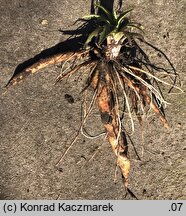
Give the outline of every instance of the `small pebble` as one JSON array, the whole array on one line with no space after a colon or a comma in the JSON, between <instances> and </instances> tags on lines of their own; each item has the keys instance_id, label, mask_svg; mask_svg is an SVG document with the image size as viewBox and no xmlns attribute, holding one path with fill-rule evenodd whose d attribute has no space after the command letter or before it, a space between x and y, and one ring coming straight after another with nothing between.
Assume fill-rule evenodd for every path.
<instances>
[{"instance_id":1,"label":"small pebble","mask_svg":"<svg viewBox=\"0 0 186 216\"><path fill-rule=\"evenodd\" d=\"M48 20L44 19L41 21L41 25L46 26L48 25Z\"/></svg>"}]
</instances>

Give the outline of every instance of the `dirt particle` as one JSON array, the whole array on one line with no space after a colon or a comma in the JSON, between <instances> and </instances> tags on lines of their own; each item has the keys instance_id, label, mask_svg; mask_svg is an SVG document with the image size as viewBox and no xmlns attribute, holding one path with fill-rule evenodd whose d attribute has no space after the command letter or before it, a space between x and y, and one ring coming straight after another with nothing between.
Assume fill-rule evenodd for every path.
<instances>
[{"instance_id":1,"label":"dirt particle","mask_svg":"<svg viewBox=\"0 0 186 216\"><path fill-rule=\"evenodd\" d=\"M58 168L58 171L62 173L63 171L63 169L62 168Z\"/></svg>"},{"instance_id":2,"label":"dirt particle","mask_svg":"<svg viewBox=\"0 0 186 216\"><path fill-rule=\"evenodd\" d=\"M146 194L147 193L146 189L143 189L143 194Z\"/></svg>"},{"instance_id":3,"label":"dirt particle","mask_svg":"<svg viewBox=\"0 0 186 216\"><path fill-rule=\"evenodd\" d=\"M67 102L71 104L74 103L74 99L71 95L67 94L65 94L65 98L67 101Z\"/></svg>"},{"instance_id":4,"label":"dirt particle","mask_svg":"<svg viewBox=\"0 0 186 216\"><path fill-rule=\"evenodd\" d=\"M163 37L164 39L168 39L169 37L169 32L165 32L167 33L163 35Z\"/></svg>"},{"instance_id":5,"label":"dirt particle","mask_svg":"<svg viewBox=\"0 0 186 216\"><path fill-rule=\"evenodd\" d=\"M85 160L86 160L86 157L83 155L81 155L81 158Z\"/></svg>"}]
</instances>

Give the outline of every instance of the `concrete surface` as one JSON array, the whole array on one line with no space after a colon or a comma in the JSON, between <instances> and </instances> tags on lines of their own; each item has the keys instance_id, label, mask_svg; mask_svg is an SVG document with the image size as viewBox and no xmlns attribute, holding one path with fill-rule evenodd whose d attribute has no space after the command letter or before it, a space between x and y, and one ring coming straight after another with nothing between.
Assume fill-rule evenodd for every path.
<instances>
[{"instance_id":1,"label":"concrete surface","mask_svg":"<svg viewBox=\"0 0 186 216\"><path fill-rule=\"evenodd\" d=\"M129 196L125 197L125 193L119 173L116 184L114 182L115 158L107 141L104 141L103 137L95 140L89 140L81 136L66 156L61 171L56 169L55 164L68 146L77 131L80 124L81 106L82 97L79 93L84 83L85 77L74 76L53 87L54 80L60 72L60 65L49 67L32 76L20 84L12 88L5 94L3 87L11 76L16 66L44 50L56 44L65 39L58 30L59 28L66 29L74 29L73 22L78 18L88 13L90 9L90 0L53 0L49 1L29 0L0 0L0 17L1 21L0 36L0 151L0 199L127 199L133 199ZM144 129L144 142L142 141L140 129L137 123L135 134L131 137L142 160L138 161L131 144L129 149L132 165L130 176L130 188L139 199L186 199L186 165L185 120L186 116L185 105L185 95L165 94L167 100L172 104L165 109L171 127L168 131L162 127L159 121L154 115L149 118ZM126 1L127 7L136 6L132 16L142 23L146 29L146 39L163 50L174 64L181 77L183 87L185 91L185 39L184 34L186 25L185 20L186 2L182 0L136 0ZM103 131L98 111L95 108L89 120L88 129L93 133ZM157 61L161 63L162 59L150 49L148 54ZM74 103L69 103L65 98L65 94L73 95ZM92 161L87 162L102 143L103 145ZM144 152L142 157L142 144L144 148Z\"/></svg>"}]
</instances>

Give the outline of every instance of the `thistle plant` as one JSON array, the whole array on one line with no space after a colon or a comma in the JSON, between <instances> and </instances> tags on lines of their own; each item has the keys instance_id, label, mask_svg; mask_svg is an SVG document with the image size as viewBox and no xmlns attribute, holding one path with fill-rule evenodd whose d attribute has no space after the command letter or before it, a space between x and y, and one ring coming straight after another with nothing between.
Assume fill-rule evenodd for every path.
<instances>
[{"instance_id":1,"label":"thistle plant","mask_svg":"<svg viewBox=\"0 0 186 216\"><path fill-rule=\"evenodd\" d=\"M129 133L126 129L126 112L130 118L132 131L134 131L134 116L136 115L141 124L149 109L153 110L162 122L164 127L168 129L168 124L163 109L166 102L160 90L159 83L167 85L182 90L178 87L174 86L174 79L172 84L163 80L158 77L158 72L163 69L164 75L175 78L177 74L171 64L172 69L171 71L158 67L151 62L148 56L139 45L137 41L144 43L154 49L154 46L145 41L142 35L143 31L142 26L138 23L131 21L128 16L132 9L127 10L120 13L110 12L98 3L94 6L102 11L102 15L98 14L93 14L85 16L81 19L84 22L83 27L89 25L90 21L92 29L88 33L84 32L85 37L84 44L78 50L74 49L64 51L36 61L35 63L21 70L16 70L6 87L19 83L30 74L34 73L49 65L62 62L67 63L68 61L71 65L58 76L56 80L57 83L79 71L88 78L85 88L81 91L86 94L87 89L93 89L93 95L89 107L85 106L83 118L78 132L74 139L57 164L58 167L62 162L64 157L76 141L79 134L89 137L86 133L84 129L88 117L96 100L100 112L101 118L106 134L108 140L111 145L112 149L116 156L116 163L120 168L124 181L124 185L128 191L128 182L130 167L130 163L128 151L128 137ZM166 56L159 50L155 48L163 54L166 60L168 60ZM79 70L82 68L86 70ZM86 103L86 96L84 100Z\"/></svg>"},{"instance_id":2,"label":"thistle plant","mask_svg":"<svg viewBox=\"0 0 186 216\"><path fill-rule=\"evenodd\" d=\"M135 36L141 37L143 36L138 33L134 32L132 32L132 28L135 28L140 30L143 31L141 26L139 23L131 22L128 17L127 18L128 13L132 11L132 9L130 9L120 14L118 14L114 10L112 14L104 8L101 5L97 4L95 6L102 10L104 15L104 16L94 14L86 16L83 17L84 20L88 20L92 19L95 23L96 27L95 28L89 35L85 43L85 45L89 44L95 36L97 46L103 49L103 44L106 47L105 54L108 60L112 60L117 58L120 52L121 47L128 41L132 41L130 40Z\"/></svg>"}]
</instances>

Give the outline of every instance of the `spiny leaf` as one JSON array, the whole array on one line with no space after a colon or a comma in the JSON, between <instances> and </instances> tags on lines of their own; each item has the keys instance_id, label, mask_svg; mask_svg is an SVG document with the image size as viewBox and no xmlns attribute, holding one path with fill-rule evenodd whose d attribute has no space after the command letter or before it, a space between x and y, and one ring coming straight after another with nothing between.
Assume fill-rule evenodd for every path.
<instances>
[{"instance_id":1,"label":"spiny leaf","mask_svg":"<svg viewBox=\"0 0 186 216\"><path fill-rule=\"evenodd\" d=\"M89 14L91 15L86 15L81 18L84 19L91 19L96 18L97 19L102 17L99 15L93 14Z\"/></svg>"},{"instance_id":2,"label":"spiny leaf","mask_svg":"<svg viewBox=\"0 0 186 216\"><path fill-rule=\"evenodd\" d=\"M127 38L129 42L129 45L131 43L134 38L139 38L143 40L144 39L142 35L138 33L125 31L123 32L124 34Z\"/></svg>"},{"instance_id":3,"label":"spiny leaf","mask_svg":"<svg viewBox=\"0 0 186 216\"><path fill-rule=\"evenodd\" d=\"M112 31L109 25L105 25L102 32L100 33L100 37L98 43L101 44L102 44L107 37L111 32Z\"/></svg>"},{"instance_id":4,"label":"spiny leaf","mask_svg":"<svg viewBox=\"0 0 186 216\"><path fill-rule=\"evenodd\" d=\"M91 33L89 35L85 43L85 45L89 44L93 38L93 37L97 37L100 32L102 31L103 27L99 27L96 29Z\"/></svg>"},{"instance_id":5,"label":"spiny leaf","mask_svg":"<svg viewBox=\"0 0 186 216\"><path fill-rule=\"evenodd\" d=\"M101 9L105 14L108 18L108 20L111 24L112 22L113 17L112 14L110 12L100 5L99 4L95 4L95 6Z\"/></svg>"},{"instance_id":6,"label":"spiny leaf","mask_svg":"<svg viewBox=\"0 0 186 216\"><path fill-rule=\"evenodd\" d=\"M99 15L91 14L92 15L87 15L82 17L82 19L87 20L94 19L98 19L96 20L100 21L110 24L109 20L108 20L104 17Z\"/></svg>"},{"instance_id":7,"label":"spiny leaf","mask_svg":"<svg viewBox=\"0 0 186 216\"><path fill-rule=\"evenodd\" d=\"M116 23L117 21L117 15L115 9L113 12L113 18Z\"/></svg>"},{"instance_id":8,"label":"spiny leaf","mask_svg":"<svg viewBox=\"0 0 186 216\"><path fill-rule=\"evenodd\" d=\"M139 38L143 40L144 40L144 38L142 34L134 32L129 32L129 33L133 38L137 37L135 38Z\"/></svg>"},{"instance_id":9,"label":"spiny leaf","mask_svg":"<svg viewBox=\"0 0 186 216\"><path fill-rule=\"evenodd\" d=\"M117 28L119 28L121 23L127 14L133 10L134 9L130 9L126 11L121 14L117 19Z\"/></svg>"},{"instance_id":10,"label":"spiny leaf","mask_svg":"<svg viewBox=\"0 0 186 216\"><path fill-rule=\"evenodd\" d=\"M130 22L130 24L140 27L142 30L143 28L143 27L140 23L134 22Z\"/></svg>"},{"instance_id":11,"label":"spiny leaf","mask_svg":"<svg viewBox=\"0 0 186 216\"><path fill-rule=\"evenodd\" d=\"M124 30L128 25L130 23L128 18L126 16L122 21L119 26L116 27L116 30L119 31L124 31Z\"/></svg>"},{"instance_id":12,"label":"spiny leaf","mask_svg":"<svg viewBox=\"0 0 186 216\"><path fill-rule=\"evenodd\" d=\"M140 25L132 24L130 23L126 26L131 27L133 27L143 32L144 33L143 27Z\"/></svg>"}]
</instances>

